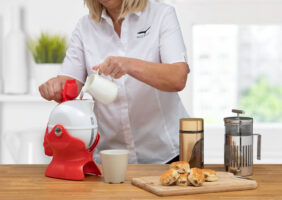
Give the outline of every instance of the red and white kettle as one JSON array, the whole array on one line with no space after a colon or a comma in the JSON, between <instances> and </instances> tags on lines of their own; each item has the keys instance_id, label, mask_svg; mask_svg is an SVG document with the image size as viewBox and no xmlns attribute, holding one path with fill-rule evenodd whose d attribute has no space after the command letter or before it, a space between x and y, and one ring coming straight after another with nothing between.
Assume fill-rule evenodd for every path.
<instances>
[{"instance_id":1,"label":"red and white kettle","mask_svg":"<svg viewBox=\"0 0 282 200\"><path fill-rule=\"evenodd\" d=\"M54 156L51 162L48 166L45 173L46 176L56 178L74 180L82 180L85 178L85 174L89 174L102 175L98 167L93 160L93 152L99 141L100 137L99 133L97 131L97 123L96 118L93 112L93 108L94 104L93 100L74 100L78 95L76 82L73 78L72 80L67 80L64 86L64 90L62 92L63 102L57 105L53 110L50 115L44 138L44 146L45 154L49 156Z\"/></svg>"}]
</instances>

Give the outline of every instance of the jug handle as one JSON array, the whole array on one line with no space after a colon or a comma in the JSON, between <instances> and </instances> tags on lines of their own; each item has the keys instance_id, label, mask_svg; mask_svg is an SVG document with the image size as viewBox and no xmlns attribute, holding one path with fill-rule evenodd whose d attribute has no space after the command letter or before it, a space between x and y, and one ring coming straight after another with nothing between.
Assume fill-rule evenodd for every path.
<instances>
[{"instance_id":1,"label":"jug handle","mask_svg":"<svg viewBox=\"0 0 282 200\"><path fill-rule=\"evenodd\" d=\"M261 134L256 133L253 135L256 135L258 137L257 140L257 160L261 160Z\"/></svg>"}]
</instances>

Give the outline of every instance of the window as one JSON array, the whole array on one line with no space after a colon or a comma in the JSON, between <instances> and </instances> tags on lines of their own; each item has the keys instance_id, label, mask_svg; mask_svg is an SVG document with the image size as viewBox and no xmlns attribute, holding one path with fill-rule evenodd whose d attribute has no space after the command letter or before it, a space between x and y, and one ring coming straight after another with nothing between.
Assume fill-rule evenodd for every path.
<instances>
[{"instance_id":1,"label":"window","mask_svg":"<svg viewBox=\"0 0 282 200\"><path fill-rule=\"evenodd\" d=\"M230 115L231 108L239 108L245 111L247 116L251 116L259 123L282 123L282 81L281 77L282 73L282 25L228 25L211 24L207 25L193 25L193 61L194 75L196 82L194 85L194 93L193 98L195 115L204 117L206 123L222 123L223 118Z\"/></svg>"},{"instance_id":2,"label":"window","mask_svg":"<svg viewBox=\"0 0 282 200\"><path fill-rule=\"evenodd\" d=\"M237 108L245 110L245 116L254 117L254 132L262 134L262 161L255 161L256 140L254 140L254 163L282 163L282 146L279 142L282 138L282 106L282 78L282 0L162 0L175 6L187 48L189 63L191 70L186 87L180 94L183 102L191 117L201 117L205 119L205 163L223 163L224 153L224 117L233 116L230 109Z\"/></svg>"}]
</instances>

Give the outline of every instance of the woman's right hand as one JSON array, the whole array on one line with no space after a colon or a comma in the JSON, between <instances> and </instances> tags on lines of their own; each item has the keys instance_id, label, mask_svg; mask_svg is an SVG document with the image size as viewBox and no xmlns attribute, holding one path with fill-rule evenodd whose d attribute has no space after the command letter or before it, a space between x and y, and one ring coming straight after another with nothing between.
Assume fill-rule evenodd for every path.
<instances>
[{"instance_id":1,"label":"woman's right hand","mask_svg":"<svg viewBox=\"0 0 282 200\"><path fill-rule=\"evenodd\" d=\"M39 86L39 91L42 97L47 100L49 101L54 100L59 103L60 102L62 101L61 91L62 91L64 86L65 80L59 77L55 77L48 80L48 81Z\"/></svg>"}]
</instances>

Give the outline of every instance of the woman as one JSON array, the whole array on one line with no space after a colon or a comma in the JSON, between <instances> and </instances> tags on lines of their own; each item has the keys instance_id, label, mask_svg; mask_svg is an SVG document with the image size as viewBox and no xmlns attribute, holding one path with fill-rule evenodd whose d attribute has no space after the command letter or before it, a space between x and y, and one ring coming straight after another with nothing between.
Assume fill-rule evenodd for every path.
<instances>
[{"instance_id":1,"label":"woman","mask_svg":"<svg viewBox=\"0 0 282 200\"><path fill-rule=\"evenodd\" d=\"M118 97L113 104L105 105L95 102L94 112L97 118L99 130L101 137L96 153L104 149L126 149L130 150L129 163L166 163L178 157L179 153L178 130L179 119L188 116L177 93L182 90L185 86L189 69L186 60L186 52L179 24L173 7L152 1L142 0L84 0L89 10L89 15L82 17L79 21L74 31L59 75L42 84L39 88L41 94L45 99L60 102L61 98L60 93L66 79L75 78L80 90L86 79L87 75L98 72L106 78L113 79L119 87ZM99 163L99 158L95 156L95 160Z\"/></svg>"}]
</instances>

